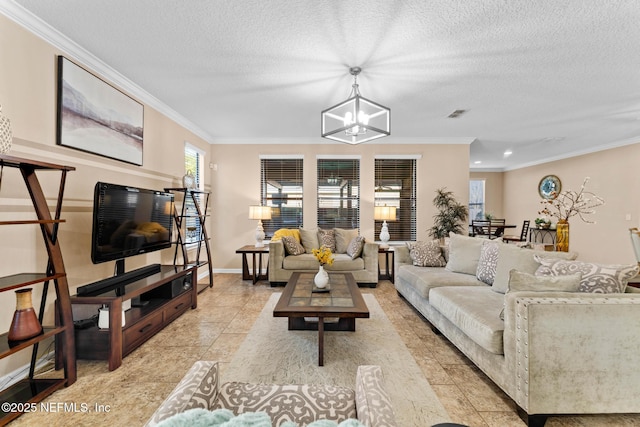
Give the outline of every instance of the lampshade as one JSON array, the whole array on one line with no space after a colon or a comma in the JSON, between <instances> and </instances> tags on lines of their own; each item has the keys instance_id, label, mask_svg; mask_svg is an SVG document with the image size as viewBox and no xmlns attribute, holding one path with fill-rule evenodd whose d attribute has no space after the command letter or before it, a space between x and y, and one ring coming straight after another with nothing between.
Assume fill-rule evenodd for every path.
<instances>
[{"instance_id":1,"label":"lampshade","mask_svg":"<svg viewBox=\"0 0 640 427\"><path fill-rule=\"evenodd\" d=\"M350 67L350 74L354 76L354 83L348 99L321 112L321 136L330 139L350 144L358 144L390 135L390 109L361 96L357 82L357 76L363 70L359 67Z\"/></svg>"},{"instance_id":2,"label":"lampshade","mask_svg":"<svg viewBox=\"0 0 640 427\"><path fill-rule=\"evenodd\" d=\"M264 220L271 219L271 207L267 206L250 206L249 219L260 220Z\"/></svg>"},{"instance_id":3,"label":"lampshade","mask_svg":"<svg viewBox=\"0 0 640 427\"><path fill-rule=\"evenodd\" d=\"M390 206L374 206L374 220L392 221L396 221L396 207Z\"/></svg>"}]
</instances>

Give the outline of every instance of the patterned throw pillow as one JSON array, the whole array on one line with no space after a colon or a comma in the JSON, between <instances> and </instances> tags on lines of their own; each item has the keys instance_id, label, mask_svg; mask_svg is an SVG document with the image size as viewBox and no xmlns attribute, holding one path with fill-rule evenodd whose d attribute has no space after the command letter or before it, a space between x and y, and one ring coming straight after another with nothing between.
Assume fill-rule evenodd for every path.
<instances>
[{"instance_id":1,"label":"patterned throw pillow","mask_svg":"<svg viewBox=\"0 0 640 427\"><path fill-rule=\"evenodd\" d=\"M535 274L539 276L558 276L579 273L583 276L580 283L579 291L589 293L621 293L625 292L628 280L638 275L639 265L607 265L583 262L579 261L572 261L549 258L545 258L536 256L536 260L541 264L536 271Z\"/></svg>"},{"instance_id":2,"label":"patterned throw pillow","mask_svg":"<svg viewBox=\"0 0 640 427\"><path fill-rule=\"evenodd\" d=\"M438 240L426 241L408 242L406 244L410 251L410 256L414 266L429 267L443 267L446 265Z\"/></svg>"},{"instance_id":3,"label":"patterned throw pillow","mask_svg":"<svg viewBox=\"0 0 640 427\"><path fill-rule=\"evenodd\" d=\"M305 253L305 249L294 237L290 236L282 236L282 241L284 245L286 252L290 255L300 255Z\"/></svg>"},{"instance_id":4,"label":"patterned throw pillow","mask_svg":"<svg viewBox=\"0 0 640 427\"><path fill-rule=\"evenodd\" d=\"M332 253L336 253L336 242L335 233L333 229L329 230L319 229L318 234L319 245L327 247L331 250Z\"/></svg>"},{"instance_id":5,"label":"patterned throw pillow","mask_svg":"<svg viewBox=\"0 0 640 427\"><path fill-rule=\"evenodd\" d=\"M500 243L491 240L487 240L482 244L476 275L477 279L489 285L493 284L496 274L498 261L499 247Z\"/></svg>"},{"instance_id":6,"label":"patterned throw pillow","mask_svg":"<svg viewBox=\"0 0 640 427\"><path fill-rule=\"evenodd\" d=\"M357 236L352 239L347 248L346 253L353 259L360 257L364 246L365 240L364 236Z\"/></svg>"}]
</instances>

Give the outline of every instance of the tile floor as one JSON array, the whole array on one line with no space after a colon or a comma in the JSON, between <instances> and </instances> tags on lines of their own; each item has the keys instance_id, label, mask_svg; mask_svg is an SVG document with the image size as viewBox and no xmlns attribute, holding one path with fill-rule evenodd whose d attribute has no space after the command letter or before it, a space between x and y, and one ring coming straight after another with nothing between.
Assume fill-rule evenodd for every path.
<instances>
[{"instance_id":1,"label":"tile floor","mask_svg":"<svg viewBox=\"0 0 640 427\"><path fill-rule=\"evenodd\" d=\"M133 353L124 359L122 367L112 372L108 371L106 362L78 360L78 381L72 386L57 392L45 401L51 404L49 412L40 411L24 415L13 422L10 426L26 426L45 425L49 427L62 426L142 426L196 360L219 360L223 369L231 360L271 294L283 288L271 288L267 282L260 282L254 286L248 281L242 281L240 274L215 274L213 288L200 293L197 309L187 312ZM521 427L525 425L516 414L516 405L443 337L433 333L430 327L396 292L390 281L381 281L376 289L362 288L363 292L373 293L399 333L454 422L476 427ZM563 417L551 418L547 423L547 427L602 426L640 426L640 415L614 415L610 416Z\"/></svg>"}]
</instances>

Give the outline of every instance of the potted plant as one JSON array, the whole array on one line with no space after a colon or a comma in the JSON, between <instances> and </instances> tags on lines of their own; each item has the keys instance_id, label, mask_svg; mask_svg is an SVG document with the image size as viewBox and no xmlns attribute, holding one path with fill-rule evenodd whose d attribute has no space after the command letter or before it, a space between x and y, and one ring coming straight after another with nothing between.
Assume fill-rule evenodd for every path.
<instances>
[{"instance_id":1,"label":"potted plant","mask_svg":"<svg viewBox=\"0 0 640 427\"><path fill-rule=\"evenodd\" d=\"M543 217L539 217L535 219L535 221L536 227L542 229L546 229L550 228L551 222L547 218Z\"/></svg>"},{"instance_id":2,"label":"potted plant","mask_svg":"<svg viewBox=\"0 0 640 427\"><path fill-rule=\"evenodd\" d=\"M468 215L468 211L467 206L460 203L456 200L452 192L443 187L437 190L433 203L439 212L434 217L434 224L432 228L428 230L429 236L439 239L442 243L445 237L448 237L450 232L458 234L464 234L463 223L466 228L466 222Z\"/></svg>"}]
</instances>

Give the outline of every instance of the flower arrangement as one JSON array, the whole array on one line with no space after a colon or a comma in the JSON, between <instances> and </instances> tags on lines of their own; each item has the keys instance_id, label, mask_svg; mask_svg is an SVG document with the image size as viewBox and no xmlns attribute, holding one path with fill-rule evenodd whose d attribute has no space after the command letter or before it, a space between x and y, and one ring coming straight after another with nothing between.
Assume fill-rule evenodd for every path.
<instances>
[{"instance_id":1,"label":"flower arrangement","mask_svg":"<svg viewBox=\"0 0 640 427\"><path fill-rule=\"evenodd\" d=\"M326 264L332 265L334 260L333 254L329 248L323 245L318 249L313 249L312 252L322 267Z\"/></svg>"},{"instance_id":2,"label":"flower arrangement","mask_svg":"<svg viewBox=\"0 0 640 427\"><path fill-rule=\"evenodd\" d=\"M604 200L593 193L584 189L590 178L586 177L584 180L579 192L572 190L567 190L558 194L556 198L540 201L544 206L542 210L537 213L548 216L555 217L559 220L568 221L569 218L578 215L582 221L589 223L596 223L588 219L584 216L595 213L595 208L604 204Z\"/></svg>"}]
</instances>

